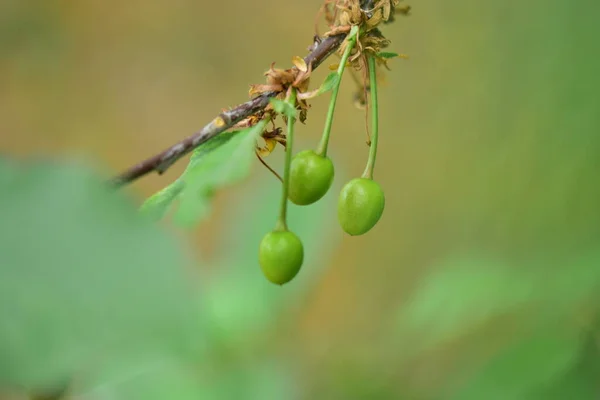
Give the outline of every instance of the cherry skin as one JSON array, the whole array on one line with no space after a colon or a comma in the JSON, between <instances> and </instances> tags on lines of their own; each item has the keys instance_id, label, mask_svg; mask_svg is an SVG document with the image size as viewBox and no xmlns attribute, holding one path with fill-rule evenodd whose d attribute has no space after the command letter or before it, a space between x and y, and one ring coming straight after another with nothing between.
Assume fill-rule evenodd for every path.
<instances>
[{"instance_id":1,"label":"cherry skin","mask_svg":"<svg viewBox=\"0 0 600 400\"><path fill-rule=\"evenodd\" d=\"M381 217L385 206L385 197L381 186L376 182L371 179L365 178L355 178L347 183L343 188L340 194L338 202L338 220L343 230L347 233L353 236L365 234L375 226Z\"/></svg>"},{"instance_id":2,"label":"cherry skin","mask_svg":"<svg viewBox=\"0 0 600 400\"><path fill-rule=\"evenodd\" d=\"M302 242L293 232L280 230L275 230L265 235L262 240L259 247L259 262L264 275L271 282L279 285L283 285L293 279L298 273L302 265L304 257L304 251Z\"/></svg>"},{"instance_id":3,"label":"cherry skin","mask_svg":"<svg viewBox=\"0 0 600 400\"><path fill-rule=\"evenodd\" d=\"M314 203L323 197L330 188L333 182L334 174L334 168L333 163L329 157L319 155L314 150L304 150L296 155L292 160L290 168L290 176L289 193L288 197L295 205L309 205Z\"/></svg>"}]
</instances>

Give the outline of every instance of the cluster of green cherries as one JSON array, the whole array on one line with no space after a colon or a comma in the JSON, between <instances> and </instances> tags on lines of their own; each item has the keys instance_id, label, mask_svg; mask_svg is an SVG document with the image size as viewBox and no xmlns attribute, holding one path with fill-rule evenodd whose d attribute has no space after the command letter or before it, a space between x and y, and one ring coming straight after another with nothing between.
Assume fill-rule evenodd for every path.
<instances>
[{"instance_id":1,"label":"cluster of green cherries","mask_svg":"<svg viewBox=\"0 0 600 400\"><path fill-rule=\"evenodd\" d=\"M288 118L288 125L286 154L280 215L274 230L264 236L259 247L259 262L266 279L275 284L282 285L292 280L299 272L304 260L304 247L299 237L288 229L286 219L287 204L288 200L297 205L304 206L313 204L322 198L331 188L334 177L334 166L332 160L327 155L327 147L339 84L334 87L322 138L317 150L304 150L292 157L294 118ZM338 216L339 224L346 233L353 236L365 234L375 226L381 217L385 206L385 199L382 187L372 178L377 149L378 129L377 91L375 77L375 59L368 56L368 63L370 75L372 123L372 137L366 169L362 176L351 180L341 190L338 202ZM286 101L292 107L295 103L296 93L293 88ZM337 73L341 76L347 57L345 53Z\"/></svg>"}]
</instances>

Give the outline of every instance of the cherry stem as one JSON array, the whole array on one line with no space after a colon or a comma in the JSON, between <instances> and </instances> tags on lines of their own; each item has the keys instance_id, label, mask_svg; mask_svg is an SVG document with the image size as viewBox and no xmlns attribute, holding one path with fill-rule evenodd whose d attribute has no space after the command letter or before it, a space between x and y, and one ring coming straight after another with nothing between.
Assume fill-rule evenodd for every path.
<instances>
[{"instance_id":1,"label":"cherry stem","mask_svg":"<svg viewBox=\"0 0 600 400\"><path fill-rule=\"evenodd\" d=\"M335 109L338 94L342 78L348 59L355 44L356 43L359 29L358 26L353 26L347 37L348 39L347 45L341 59L337 72L338 76L338 80L333 88L328 111L326 118L323 134L316 153L324 157L326 156Z\"/></svg>"},{"instance_id":2,"label":"cherry stem","mask_svg":"<svg viewBox=\"0 0 600 400\"><path fill-rule=\"evenodd\" d=\"M295 116L288 116L286 142L286 150L284 168L284 174L282 188L282 194L280 208L280 213L276 225L275 230L282 231L288 231L287 222L287 210L290 175L290 168L292 157L292 153L294 137L294 132ZM295 109L296 99L296 89L291 86L286 102L291 105L291 107Z\"/></svg>"},{"instance_id":3,"label":"cherry stem","mask_svg":"<svg viewBox=\"0 0 600 400\"><path fill-rule=\"evenodd\" d=\"M370 81L370 92L371 114L372 129L371 136L372 140L370 145L368 161L364 172L362 176L364 178L373 179L373 173L376 161L378 141L378 104L376 74L376 64L375 57L369 54L367 56Z\"/></svg>"}]
</instances>

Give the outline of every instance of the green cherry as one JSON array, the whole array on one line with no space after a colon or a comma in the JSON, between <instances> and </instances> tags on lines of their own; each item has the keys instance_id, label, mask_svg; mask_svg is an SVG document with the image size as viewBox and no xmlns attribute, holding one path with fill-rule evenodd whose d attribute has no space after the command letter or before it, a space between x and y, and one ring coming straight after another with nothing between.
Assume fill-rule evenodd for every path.
<instances>
[{"instance_id":1,"label":"green cherry","mask_svg":"<svg viewBox=\"0 0 600 400\"><path fill-rule=\"evenodd\" d=\"M304 251L302 242L294 233L289 231L275 230L265 235L260 244L259 249L259 262L264 275L271 282L280 285L282 285L292 280L298 273L302 265L304 257Z\"/></svg>"},{"instance_id":2,"label":"green cherry","mask_svg":"<svg viewBox=\"0 0 600 400\"><path fill-rule=\"evenodd\" d=\"M304 150L296 155L291 162L290 177L289 198L295 205L306 205L313 204L324 196L330 188L332 184L334 176L334 165L329 157L319 155L314 150Z\"/></svg>"},{"instance_id":3,"label":"green cherry","mask_svg":"<svg viewBox=\"0 0 600 400\"><path fill-rule=\"evenodd\" d=\"M346 184L343 188L340 194L338 204L338 217L340 225L345 232L353 236L365 234L375 226L381 217L385 206L385 199L383 191L379 184L373 180L368 178L355 178Z\"/></svg>"}]
</instances>

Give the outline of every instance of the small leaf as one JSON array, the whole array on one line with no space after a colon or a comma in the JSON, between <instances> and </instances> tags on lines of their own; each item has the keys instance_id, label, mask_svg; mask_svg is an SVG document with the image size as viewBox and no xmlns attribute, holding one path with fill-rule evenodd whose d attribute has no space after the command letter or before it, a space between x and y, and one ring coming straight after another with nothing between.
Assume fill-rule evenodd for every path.
<instances>
[{"instance_id":1,"label":"small leaf","mask_svg":"<svg viewBox=\"0 0 600 400\"><path fill-rule=\"evenodd\" d=\"M299 71L306 72L308 69L308 67L304 59L298 56L294 56L292 59L292 63L297 67Z\"/></svg>"},{"instance_id":2,"label":"small leaf","mask_svg":"<svg viewBox=\"0 0 600 400\"><path fill-rule=\"evenodd\" d=\"M336 72L331 72L327 77L323 83L320 87L318 91L318 94L322 94L333 89L336 85L338 85L340 78L339 74Z\"/></svg>"},{"instance_id":3,"label":"small leaf","mask_svg":"<svg viewBox=\"0 0 600 400\"><path fill-rule=\"evenodd\" d=\"M277 144L278 143L276 139L272 138L264 138L265 146L259 148L258 152L259 156L264 157L265 157L271 154L275 148Z\"/></svg>"},{"instance_id":4,"label":"small leaf","mask_svg":"<svg viewBox=\"0 0 600 400\"><path fill-rule=\"evenodd\" d=\"M273 109L278 113L286 116L289 118L294 118L296 115L296 111L294 107L289 103L285 101L278 99L271 99L270 101L273 106Z\"/></svg>"},{"instance_id":5,"label":"small leaf","mask_svg":"<svg viewBox=\"0 0 600 400\"><path fill-rule=\"evenodd\" d=\"M235 183L246 176L253 160L256 147L256 141L263 131L267 121L263 119L253 127L237 132L229 132L216 137L195 151L188 167L180 179L184 181L185 186L179 197L180 201L179 207L175 214L175 219L178 224L184 226L190 226L199 222L207 215L210 203L217 189Z\"/></svg>"},{"instance_id":6,"label":"small leaf","mask_svg":"<svg viewBox=\"0 0 600 400\"><path fill-rule=\"evenodd\" d=\"M140 213L147 216L152 220L157 221L163 218L168 211L173 202L184 188L184 182L178 179L168 186L146 199L139 209Z\"/></svg>"},{"instance_id":7,"label":"small leaf","mask_svg":"<svg viewBox=\"0 0 600 400\"><path fill-rule=\"evenodd\" d=\"M339 70L340 63L333 63L328 66L329 69L337 72L338 68ZM345 66L345 68L353 67L351 62L347 62Z\"/></svg>"},{"instance_id":8,"label":"small leaf","mask_svg":"<svg viewBox=\"0 0 600 400\"><path fill-rule=\"evenodd\" d=\"M140 207L139 211L153 221L157 221L163 218L169 210L173 203L183 191L185 187L185 183L182 178L186 173L192 167L207 154L229 141L238 131L231 131L222 133L197 147L192 154L190 162L181 177L171 184L148 198Z\"/></svg>"},{"instance_id":9,"label":"small leaf","mask_svg":"<svg viewBox=\"0 0 600 400\"><path fill-rule=\"evenodd\" d=\"M227 131L229 132L224 132L216 136L204 143L197 147L193 152L190 158L190 162L188 166L182 175L182 177L188 173L196 164L196 163L201 162L204 157L211 152L217 149L225 144L241 131Z\"/></svg>"},{"instance_id":10,"label":"small leaf","mask_svg":"<svg viewBox=\"0 0 600 400\"><path fill-rule=\"evenodd\" d=\"M400 57L401 56L397 53L391 52L379 52L378 54L377 52L377 57L388 59Z\"/></svg>"}]
</instances>

